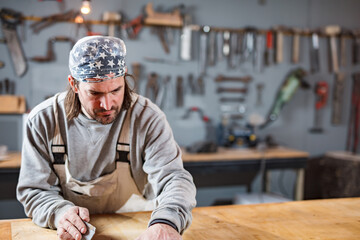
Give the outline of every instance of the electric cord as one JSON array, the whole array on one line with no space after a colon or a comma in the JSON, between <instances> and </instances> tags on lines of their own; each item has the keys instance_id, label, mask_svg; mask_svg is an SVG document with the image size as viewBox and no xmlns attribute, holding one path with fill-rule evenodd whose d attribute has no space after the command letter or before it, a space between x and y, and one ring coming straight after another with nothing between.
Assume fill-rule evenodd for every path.
<instances>
[{"instance_id":1,"label":"electric cord","mask_svg":"<svg viewBox=\"0 0 360 240\"><path fill-rule=\"evenodd\" d=\"M286 189L284 184L284 180L285 172L284 170L281 170L278 178L278 186L280 190L280 193L284 196L290 196L290 195Z\"/></svg>"},{"instance_id":2,"label":"electric cord","mask_svg":"<svg viewBox=\"0 0 360 240\"><path fill-rule=\"evenodd\" d=\"M263 187L265 175L266 163L265 153L267 149L267 144L263 142L262 142L257 145L257 151L259 151L261 155L260 165L259 174L261 178L260 186L261 192L259 196L259 201L260 203L264 203L263 191L264 185Z\"/></svg>"}]
</instances>

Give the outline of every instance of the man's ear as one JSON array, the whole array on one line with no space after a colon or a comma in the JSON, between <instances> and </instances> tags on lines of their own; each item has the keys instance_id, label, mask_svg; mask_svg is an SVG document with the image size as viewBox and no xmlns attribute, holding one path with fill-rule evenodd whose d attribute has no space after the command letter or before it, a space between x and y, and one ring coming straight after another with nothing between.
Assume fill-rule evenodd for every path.
<instances>
[{"instance_id":1,"label":"man's ear","mask_svg":"<svg viewBox=\"0 0 360 240\"><path fill-rule=\"evenodd\" d=\"M68 80L71 87L76 94L78 91L77 84L75 83L75 79L70 75L68 75Z\"/></svg>"}]
</instances>

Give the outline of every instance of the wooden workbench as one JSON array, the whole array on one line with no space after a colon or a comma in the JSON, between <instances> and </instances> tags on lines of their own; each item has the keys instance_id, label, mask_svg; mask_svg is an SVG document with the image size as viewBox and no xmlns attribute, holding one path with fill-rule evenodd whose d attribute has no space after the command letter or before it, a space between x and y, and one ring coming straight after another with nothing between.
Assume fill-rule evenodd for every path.
<instances>
[{"instance_id":1,"label":"wooden workbench","mask_svg":"<svg viewBox=\"0 0 360 240\"><path fill-rule=\"evenodd\" d=\"M5 159L0 161L0 169L15 169L20 168L21 162L21 152L9 152L6 157Z\"/></svg>"},{"instance_id":2,"label":"wooden workbench","mask_svg":"<svg viewBox=\"0 0 360 240\"><path fill-rule=\"evenodd\" d=\"M186 150L182 149L183 153L182 158L185 163L192 162L203 162L230 161L234 161L254 159L254 160L263 158L268 159L280 158L284 159L293 158L306 158L310 155L306 152L296 150L283 147L271 148L267 150L263 153L255 149L242 148L227 148L219 147L217 152L213 153L188 153ZM21 164L21 152L10 152L7 159L0 162L0 168L20 168Z\"/></svg>"},{"instance_id":3,"label":"wooden workbench","mask_svg":"<svg viewBox=\"0 0 360 240\"><path fill-rule=\"evenodd\" d=\"M0 200L15 200L16 198L16 186L18 181L19 173L21 162L21 153L19 152L11 152L7 154L6 158L0 160L0 192L1 192L0 196Z\"/></svg>"},{"instance_id":4,"label":"wooden workbench","mask_svg":"<svg viewBox=\"0 0 360 240\"><path fill-rule=\"evenodd\" d=\"M193 213L193 223L183 236L184 240L232 239L253 240L257 239L276 240L294 240L298 239L355 240L359 239L360 233L360 198L301 201L271 204L240 205L194 208ZM134 239L146 229L150 216L150 212L103 215L92 215L91 222L97 229L93 240L119 240ZM38 227L28 219L18 220L0 220L0 240L57 240L56 231Z\"/></svg>"},{"instance_id":5,"label":"wooden workbench","mask_svg":"<svg viewBox=\"0 0 360 240\"><path fill-rule=\"evenodd\" d=\"M216 153L199 153L195 154L186 152L186 150L182 149L183 155L184 167L192 174L195 183L197 187L223 186L230 185L246 185L249 193L251 190L251 185L254 179L259 173L261 168L264 167L264 173L262 181L263 191L271 192L270 185L271 178L268 170L293 169L296 173L296 181L294 195L294 199L299 200L303 200L304 184L304 171L309 154L307 152L281 147L269 148L262 152L254 148L226 148L220 147Z\"/></svg>"},{"instance_id":6,"label":"wooden workbench","mask_svg":"<svg viewBox=\"0 0 360 240\"><path fill-rule=\"evenodd\" d=\"M217 152L213 153L190 153L183 149L182 150L183 154L182 157L184 162L203 162L226 161L233 161L248 160L252 159L255 160L264 158L266 159L283 158L281 159L296 158L306 158L310 155L307 152L281 147L270 148L263 152L260 151L255 148L229 148L219 147Z\"/></svg>"}]
</instances>

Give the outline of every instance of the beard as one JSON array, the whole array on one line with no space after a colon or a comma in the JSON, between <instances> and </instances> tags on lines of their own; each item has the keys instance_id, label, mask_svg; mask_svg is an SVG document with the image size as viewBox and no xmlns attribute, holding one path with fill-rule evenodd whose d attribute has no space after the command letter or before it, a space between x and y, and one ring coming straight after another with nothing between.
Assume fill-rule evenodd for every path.
<instances>
[{"instance_id":1,"label":"beard","mask_svg":"<svg viewBox=\"0 0 360 240\"><path fill-rule=\"evenodd\" d=\"M93 112L92 117L98 122L105 125L106 124L110 124L114 122L120 111L119 107L117 107L113 106L109 111L104 109L95 109ZM107 112L112 112L108 114L103 114Z\"/></svg>"}]
</instances>

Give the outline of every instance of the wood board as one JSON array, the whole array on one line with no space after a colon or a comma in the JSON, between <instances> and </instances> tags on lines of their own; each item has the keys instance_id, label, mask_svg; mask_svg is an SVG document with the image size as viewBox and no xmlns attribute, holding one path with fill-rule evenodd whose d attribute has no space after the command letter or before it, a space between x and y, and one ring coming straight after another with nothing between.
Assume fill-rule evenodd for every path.
<instances>
[{"instance_id":1,"label":"wood board","mask_svg":"<svg viewBox=\"0 0 360 240\"><path fill-rule=\"evenodd\" d=\"M252 240L265 239L269 240L302 239L352 240L359 239L360 233L360 198L344 198L346 199L317 200L266 204L207 207L196 208L193 212L193 222L190 228L183 235L183 240L222 239L241 239ZM144 231L150 218L150 212L102 215L95 215L91 217L91 222L97 229L94 240L115 240L134 239ZM28 220L0 221L0 228L1 232L0 239L21 240L57 239L56 231L38 227ZM4 235L11 226L11 238L4 238Z\"/></svg>"}]
</instances>

